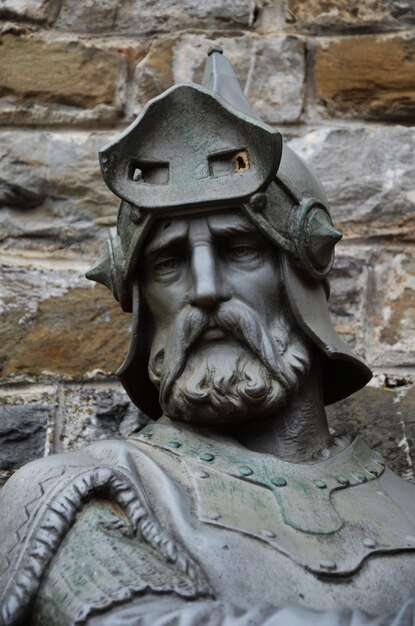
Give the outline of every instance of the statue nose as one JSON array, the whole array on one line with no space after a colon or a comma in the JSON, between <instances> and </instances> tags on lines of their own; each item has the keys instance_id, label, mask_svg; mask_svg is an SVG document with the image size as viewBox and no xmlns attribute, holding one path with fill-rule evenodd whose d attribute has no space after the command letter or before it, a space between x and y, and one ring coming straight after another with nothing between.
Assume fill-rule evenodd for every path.
<instances>
[{"instance_id":1,"label":"statue nose","mask_svg":"<svg viewBox=\"0 0 415 626\"><path fill-rule=\"evenodd\" d=\"M214 252L207 243L202 245L198 245L192 256L192 285L189 294L189 298L190 304L203 308L214 308L221 302L230 299L230 293L223 281L218 270Z\"/></svg>"}]
</instances>

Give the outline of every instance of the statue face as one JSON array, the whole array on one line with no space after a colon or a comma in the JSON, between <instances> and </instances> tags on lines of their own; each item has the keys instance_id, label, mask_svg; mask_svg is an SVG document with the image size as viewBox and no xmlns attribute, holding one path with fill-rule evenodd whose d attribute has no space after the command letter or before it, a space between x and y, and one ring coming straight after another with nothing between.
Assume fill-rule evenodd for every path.
<instances>
[{"instance_id":1,"label":"statue face","mask_svg":"<svg viewBox=\"0 0 415 626\"><path fill-rule=\"evenodd\" d=\"M203 423L229 423L269 416L284 403L289 393L297 388L309 365L309 349L287 309L277 251L240 212L236 212L161 220L155 226L144 249L142 291L151 318L153 335L150 353L149 371L151 379L160 390L160 402L166 414L173 419Z\"/></svg>"}]
</instances>

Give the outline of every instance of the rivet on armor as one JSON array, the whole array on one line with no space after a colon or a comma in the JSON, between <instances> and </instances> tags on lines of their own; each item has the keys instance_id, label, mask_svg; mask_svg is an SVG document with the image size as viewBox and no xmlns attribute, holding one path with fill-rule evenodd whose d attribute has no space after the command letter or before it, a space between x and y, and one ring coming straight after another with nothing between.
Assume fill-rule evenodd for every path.
<instances>
[{"instance_id":1,"label":"rivet on armor","mask_svg":"<svg viewBox=\"0 0 415 626\"><path fill-rule=\"evenodd\" d=\"M354 476L358 481L363 483L367 481L367 479L366 475L362 472L356 472L355 471Z\"/></svg>"},{"instance_id":2,"label":"rivet on armor","mask_svg":"<svg viewBox=\"0 0 415 626\"><path fill-rule=\"evenodd\" d=\"M377 546L377 542L371 537L366 537L363 539L363 543L365 547L372 549L376 547Z\"/></svg>"},{"instance_id":3,"label":"rivet on armor","mask_svg":"<svg viewBox=\"0 0 415 626\"><path fill-rule=\"evenodd\" d=\"M175 449L179 448L181 445L182 444L176 441L171 441L167 443L166 442L166 447L172 448Z\"/></svg>"},{"instance_id":4,"label":"rivet on armor","mask_svg":"<svg viewBox=\"0 0 415 626\"><path fill-rule=\"evenodd\" d=\"M327 487L327 483L322 480L318 479L314 480L313 481L314 485L320 489L323 489Z\"/></svg>"},{"instance_id":5,"label":"rivet on armor","mask_svg":"<svg viewBox=\"0 0 415 626\"><path fill-rule=\"evenodd\" d=\"M208 472L202 470L197 474L199 478L204 479L209 478L209 476L210 476Z\"/></svg>"},{"instance_id":6,"label":"rivet on armor","mask_svg":"<svg viewBox=\"0 0 415 626\"><path fill-rule=\"evenodd\" d=\"M200 460L210 462L214 460L214 455L210 453L204 453L199 456Z\"/></svg>"},{"instance_id":7,"label":"rivet on armor","mask_svg":"<svg viewBox=\"0 0 415 626\"><path fill-rule=\"evenodd\" d=\"M350 482L350 481L348 477L343 475L340 475L336 477L337 482L342 485L344 486L348 486Z\"/></svg>"},{"instance_id":8,"label":"rivet on armor","mask_svg":"<svg viewBox=\"0 0 415 626\"><path fill-rule=\"evenodd\" d=\"M250 198L249 203L252 209L256 211L260 211L264 210L267 204L267 198L265 194L263 193L256 193Z\"/></svg>"},{"instance_id":9,"label":"rivet on armor","mask_svg":"<svg viewBox=\"0 0 415 626\"><path fill-rule=\"evenodd\" d=\"M287 485L287 481L283 478L281 477L278 477L271 479L271 483L275 486L279 487L283 487Z\"/></svg>"},{"instance_id":10,"label":"rivet on armor","mask_svg":"<svg viewBox=\"0 0 415 626\"><path fill-rule=\"evenodd\" d=\"M214 512L209 512L207 513L207 517L208 519L216 521L216 520L220 519L221 515L217 512L212 511Z\"/></svg>"},{"instance_id":11,"label":"rivet on armor","mask_svg":"<svg viewBox=\"0 0 415 626\"><path fill-rule=\"evenodd\" d=\"M262 536L266 537L264 538L269 538L271 539L276 537L275 533L272 531L268 529L263 529L261 532Z\"/></svg>"},{"instance_id":12,"label":"rivet on armor","mask_svg":"<svg viewBox=\"0 0 415 626\"><path fill-rule=\"evenodd\" d=\"M239 469L239 473L243 476L249 476L253 474L253 470L248 466L241 466Z\"/></svg>"},{"instance_id":13,"label":"rivet on armor","mask_svg":"<svg viewBox=\"0 0 415 626\"><path fill-rule=\"evenodd\" d=\"M328 571L333 571L337 569L337 566L335 562L331 560L326 560L328 561L322 561L320 564L320 569L322 569Z\"/></svg>"}]
</instances>

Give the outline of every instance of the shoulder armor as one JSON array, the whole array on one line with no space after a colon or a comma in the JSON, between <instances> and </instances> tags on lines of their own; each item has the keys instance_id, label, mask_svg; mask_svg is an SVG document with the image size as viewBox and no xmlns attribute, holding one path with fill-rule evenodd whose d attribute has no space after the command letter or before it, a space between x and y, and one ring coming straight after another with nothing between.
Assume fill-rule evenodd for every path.
<instances>
[{"instance_id":1,"label":"shoulder armor","mask_svg":"<svg viewBox=\"0 0 415 626\"><path fill-rule=\"evenodd\" d=\"M227 442L223 443L178 428L157 424L148 426L133 438L143 447L155 447L180 457L191 475L196 495L198 515L203 522L253 536L269 544L314 574L347 575L359 569L366 559L376 553L391 553L415 550L415 525L383 487L380 478L386 468L381 456L372 450L358 438L338 454L322 462L299 464L283 461L272 455L257 453Z\"/></svg>"},{"instance_id":2,"label":"shoulder armor","mask_svg":"<svg viewBox=\"0 0 415 626\"><path fill-rule=\"evenodd\" d=\"M160 526L149 508L144 491L129 455L131 450L139 454L141 463L148 462L146 455L124 442L99 442L82 451L59 455L31 463L20 470L8 481L2 491L0 506L6 520L0 531L0 544L2 552L0 560L0 626L11 626L23 619L30 604L35 598L47 567L85 504L93 498L105 498L119 506L127 518L133 533L140 535L152 548L170 562L175 562L180 570L187 573L198 590L207 590L203 574L181 547L174 542Z\"/></svg>"}]
</instances>

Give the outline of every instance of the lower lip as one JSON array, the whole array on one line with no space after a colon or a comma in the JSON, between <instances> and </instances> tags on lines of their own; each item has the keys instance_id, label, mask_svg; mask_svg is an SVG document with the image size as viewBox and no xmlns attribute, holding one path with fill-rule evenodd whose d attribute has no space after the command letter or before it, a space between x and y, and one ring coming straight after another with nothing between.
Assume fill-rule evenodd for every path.
<instances>
[{"instance_id":1,"label":"lower lip","mask_svg":"<svg viewBox=\"0 0 415 626\"><path fill-rule=\"evenodd\" d=\"M219 328L208 328L202 335L203 339L208 340L213 340L224 339L226 336L224 332Z\"/></svg>"}]
</instances>

